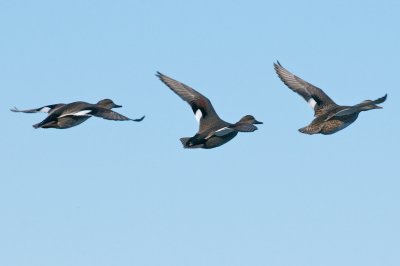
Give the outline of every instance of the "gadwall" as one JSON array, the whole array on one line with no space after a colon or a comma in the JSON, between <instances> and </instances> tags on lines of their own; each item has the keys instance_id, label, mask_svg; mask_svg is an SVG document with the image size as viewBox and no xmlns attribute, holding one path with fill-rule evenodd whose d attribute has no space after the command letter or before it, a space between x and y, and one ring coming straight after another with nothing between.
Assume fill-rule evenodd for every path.
<instances>
[{"instance_id":1,"label":"gadwall","mask_svg":"<svg viewBox=\"0 0 400 266\"><path fill-rule=\"evenodd\" d=\"M184 84L169 77L157 72L156 76L166 85L181 98L188 103L191 107L199 124L199 131L192 137L185 137L180 139L185 149L186 148L198 148L211 149L223 145L232 139L240 132L252 132L258 129L254 124L262 124L262 122L257 121L253 116L247 115L240 119L238 123L232 124L220 119L213 107L210 100L195 90Z\"/></svg>"},{"instance_id":2,"label":"gadwall","mask_svg":"<svg viewBox=\"0 0 400 266\"><path fill-rule=\"evenodd\" d=\"M275 70L282 82L292 90L304 98L314 110L315 119L307 126L298 130L302 133L309 134L322 134L327 135L335 133L345 128L354 122L357 118L360 112L375 109L379 109L383 108L377 105L385 101L387 97L387 93L382 97L375 100L366 100L358 104L351 106L342 106L338 105L319 88L311 84L296 76L287 70L277 61L274 65Z\"/></svg>"},{"instance_id":3,"label":"gadwall","mask_svg":"<svg viewBox=\"0 0 400 266\"><path fill-rule=\"evenodd\" d=\"M66 104L53 104L34 109L20 110L15 107L11 111L15 112L32 113L41 112L48 113L48 116L40 123L33 125L34 128L51 128L64 129L76 126L84 122L92 116L100 117L109 120L113 120L122 121L129 120L138 122L143 120L145 116L144 116L139 119L131 119L111 110L113 108L119 108L123 106L115 104L111 99L103 99L96 104L92 104L85 102L79 101Z\"/></svg>"}]
</instances>

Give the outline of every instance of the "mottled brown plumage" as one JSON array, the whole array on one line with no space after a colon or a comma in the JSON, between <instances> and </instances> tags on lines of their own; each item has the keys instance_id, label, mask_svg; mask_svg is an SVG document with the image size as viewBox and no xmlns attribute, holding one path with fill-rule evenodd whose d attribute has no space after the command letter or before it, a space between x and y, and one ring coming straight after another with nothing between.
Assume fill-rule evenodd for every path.
<instances>
[{"instance_id":1,"label":"mottled brown plumage","mask_svg":"<svg viewBox=\"0 0 400 266\"><path fill-rule=\"evenodd\" d=\"M383 108L377 105L378 104L384 102L387 97L387 93L382 97L375 100L367 100L353 106L342 106L338 105L327 95L319 88L311 84L296 76L287 70L278 62L273 64L276 72L283 83L306 100L314 110L315 119L307 126L298 130L302 133L309 134L324 134L326 135L335 133L343 129L353 123L357 118L360 112L370 110Z\"/></svg>"}]
</instances>

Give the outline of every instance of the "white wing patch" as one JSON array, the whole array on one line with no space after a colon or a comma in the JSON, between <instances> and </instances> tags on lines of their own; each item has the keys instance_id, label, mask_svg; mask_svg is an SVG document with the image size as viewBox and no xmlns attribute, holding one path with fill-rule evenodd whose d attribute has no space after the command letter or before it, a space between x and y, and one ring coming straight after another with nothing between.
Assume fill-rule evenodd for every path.
<instances>
[{"instance_id":1,"label":"white wing patch","mask_svg":"<svg viewBox=\"0 0 400 266\"><path fill-rule=\"evenodd\" d=\"M342 116L349 115L354 113L354 109L352 108L348 108L343 110L342 110L336 113L335 116Z\"/></svg>"},{"instance_id":2,"label":"white wing patch","mask_svg":"<svg viewBox=\"0 0 400 266\"><path fill-rule=\"evenodd\" d=\"M219 129L214 132L212 132L204 138L206 139L206 140L212 137L213 136L221 137L226 135L234 131L234 130L228 127L224 127L220 129Z\"/></svg>"},{"instance_id":3,"label":"white wing patch","mask_svg":"<svg viewBox=\"0 0 400 266\"><path fill-rule=\"evenodd\" d=\"M223 136L228 134L234 131L233 129L228 127L224 127L224 128L219 129L215 131L214 135L217 136Z\"/></svg>"},{"instance_id":4,"label":"white wing patch","mask_svg":"<svg viewBox=\"0 0 400 266\"><path fill-rule=\"evenodd\" d=\"M69 113L61 115L60 117L71 116L69 115L76 116L90 116L92 115L87 115L92 111L90 110L84 110L74 113Z\"/></svg>"},{"instance_id":5,"label":"white wing patch","mask_svg":"<svg viewBox=\"0 0 400 266\"><path fill-rule=\"evenodd\" d=\"M42 112L47 113L52 109L48 107L44 107L40 109L39 112Z\"/></svg>"},{"instance_id":6,"label":"white wing patch","mask_svg":"<svg viewBox=\"0 0 400 266\"><path fill-rule=\"evenodd\" d=\"M308 103L311 107L311 108L315 109L314 108L316 104L316 101L312 98L311 97L308 101Z\"/></svg>"},{"instance_id":7,"label":"white wing patch","mask_svg":"<svg viewBox=\"0 0 400 266\"><path fill-rule=\"evenodd\" d=\"M77 112L72 114L72 115L77 116L88 116L88 114L92 111L90 110L84 110Z\"/></svg>"},{"instance_id":8,"label":"white wing patch","mask_svg":"<svg viewBox=\"0 0 400 266\"><path fill-rule=\"evenodd\" d=\"M200 120L202 117L202 113L200 109L198 109L195 114L195 115L197 122L200 122Z\"/></svg>"}]
</instances>

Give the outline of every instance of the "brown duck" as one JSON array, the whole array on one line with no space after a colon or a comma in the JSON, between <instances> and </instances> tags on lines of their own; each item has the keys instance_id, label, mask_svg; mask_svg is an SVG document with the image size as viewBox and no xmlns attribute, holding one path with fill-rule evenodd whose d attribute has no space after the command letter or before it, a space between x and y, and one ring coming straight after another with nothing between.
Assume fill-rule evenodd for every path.
<instances>
[{"instance_id":1,"label":"brown duck","mask_svg":"<svg viewBox=\"0 0 400 266\"><path fill-rule=\"evenodd\" d=\"M276 72L285 85L305 99L314 110L315 119L307 126L298 130L302 133L309 134L322 134L326 135L335 133L345 128L354 122L357 118L360 112L375 109L380 109L383 108L377 105L385 101L387 97L387 93L382 97L375 100L366 100L358 104L351 106L342 106L338 105L327 95L319 88L311 84L296 76L287 70L278 62L273 64Z\"/></svg>"}]
</instances>

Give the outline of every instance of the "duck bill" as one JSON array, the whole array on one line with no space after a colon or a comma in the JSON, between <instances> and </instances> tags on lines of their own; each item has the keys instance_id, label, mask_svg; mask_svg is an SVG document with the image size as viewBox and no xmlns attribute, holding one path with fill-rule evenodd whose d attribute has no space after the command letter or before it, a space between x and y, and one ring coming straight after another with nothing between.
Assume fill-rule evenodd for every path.
<instances>
[{"instance_id":1,"label":"duck bill","mask_svg":"<svg viewBox=\"0 0 400 266\"><path fill-rule=\"evenodd\" d=\"M263 124L263 122L255 120L253 123L254 124Z\"/></svg>"},{"instance_id":2,"label":"duck bill","mask_svg":"<svg viewBox=\"0 0 400 266\"><path fill-rule=\"evenodd\" d=\"M121 105L114 104L113 107L114 108L121 108L123 106Z\"/></svg>"}]
</instances>

